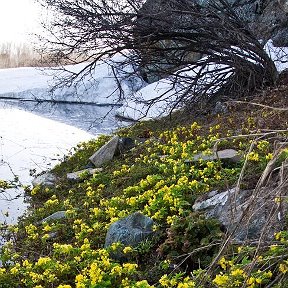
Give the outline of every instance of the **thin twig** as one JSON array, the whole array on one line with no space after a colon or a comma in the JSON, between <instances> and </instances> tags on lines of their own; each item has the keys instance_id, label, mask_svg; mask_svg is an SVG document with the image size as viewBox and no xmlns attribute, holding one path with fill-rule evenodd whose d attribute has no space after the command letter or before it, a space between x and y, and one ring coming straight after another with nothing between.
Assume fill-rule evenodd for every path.
<instances>
[{"instance_id":1,"label":"thin twig","mask_svg":"<svg viewBox=\"0 0 288 288\"><path fill-rule=\"evenodd\" d=\"M231 103L247 104L250 105L257 106L265 108L274 110L279 111L288 111L288 108L273 107L271 106L258 103L253 102L241 101L240 100L236 101L237 100L233 101L232 100L230 101L223 102L228 104Z\"/></svg>"}]
</instances>

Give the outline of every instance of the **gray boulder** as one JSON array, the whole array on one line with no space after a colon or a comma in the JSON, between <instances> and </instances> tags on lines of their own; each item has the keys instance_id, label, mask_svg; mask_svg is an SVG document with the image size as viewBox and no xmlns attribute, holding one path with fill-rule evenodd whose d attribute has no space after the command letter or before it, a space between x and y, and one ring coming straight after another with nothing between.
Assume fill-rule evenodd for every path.
<instances>
[{"instance_id":1,"label":"gray boulder","mask_svg":"<svg viewBox=\"0 0 288 288\"><path fill-rule=\"evenodd\" d=\"M152 228L153 224L153 220L150 218L144 215L139 212L136 212L124 218L119 220L111 225L108 230L105 241L105 247L109 246L113 243L120 242L126 246L130 246L134 247L141 242L148 238L153 232Z\"/></svg>"},{"instance_id":2,"label":"gray boulder","mask_svg":"<svg viewBox=\"0 0 288 288\"><path fill-rule=\"evenodd\" d=\"M288 47L288 27L284 27L286 28L279 29L273 37L272 36L273 45L277 47Z\"/></svg>"},{"instance_id":3,"label":"gray boulder","mask_svg":"<svg viewBox=\"0 0 288 288\"><path fill-rule=\"evenodd\" d=\"M219 159L219 160L223 161L227 161L232 163L236 163L240 161L241 159L241 157L237 151L233 149L226 149L218 151L217 152L210 155L206 155L202 153L197 154L190 160L185 160L185 163L189 164L200 160L201 159L205 161L214 161Z\"/></svg>"},{"instance_id":4,"label":"gray boulder","mask_svg":"<svg viewBox=\"0 0 288 288\"><path fill-rule=\"evenodd\" d=\"M92 155L89 159L94 165L94 166L99 168L100 167L105 163L111 161L113 158L116 150L118 146L119 138L120 137L116 135L108 142L101 147L97 152Z\"/></svg>"},{"instance_id":5,"label":"gray boulder","mask_svg":"<svg viewBox=\"0 0 288 288\"><path fill-rule=\"evenodd\" d=\"M66 211L58 211L54 213L43 219L39 222L41 224L45 222L48 222L52 220L59 220L65 218L66 218Z\"/></svg>"},{"instance_id":6,"label":"gray boulder","mask_svg":"<svg viewBox=\"0 0 288 288\"><path fill-rule=\"evenodd\" d=\"M117 149L117 153L120 154L126 153L124 152L131 150L134 146L135 148L135 140L129 137L122 137L120 138L119 139Z\"/></svg>"},{"instance_id":7,"label":"gray boulder","mask_svg":"<svg viewBox=\"0 0 288 288\"><path fill-rule=\"evenodd\" d=\"M262 240L269 241L274 239L274 233L282 230L283 228L285 220L284 216L287 210L287 204L283 205L275 204L275 196L273 197L266 188L263 188L256 196L253 190L242 190L238 191L234 188L223 192L213 191L197 199L193 206L194 211L203 211L203 212L207 218L217 218L229 233L233 233L233 239L238 242L242 242L246 240L259 240L261 235Z\"/></svg>"},{"instance_id":8,"label":"gray boulder","mask_svg":"<svg viewBox=\"0 0 288 288\"><path fill-rule=\"evenodd\" d=\"M34 179L33 178L32 184L34 187L38 185L47 186L49 187L54 186L55 183L57 179L55 175L50 172L47 172L43 174L38 176Z\"/></svg>"},{"instance_id":9,"label":"gray boulder","mask_svg":"<svg viewBox=\"0 0 288 288\"><path fill-rule=\"evenodd\" d=\"M228 108L226 104L219 101L217 101L213 111L212 112L213 115L218 114L226 114L228 112Z\"/></svg>"},{"instance_id":10,"label":"gray boulder","mask_svg":"<svg viewBox=\"0 0 288 288\"><path fill-rule=\"evenodd\" d=\"M288 13L288 0L278 0L278 2L282 9L287 13Z\"/></svg>"}]
</instances>

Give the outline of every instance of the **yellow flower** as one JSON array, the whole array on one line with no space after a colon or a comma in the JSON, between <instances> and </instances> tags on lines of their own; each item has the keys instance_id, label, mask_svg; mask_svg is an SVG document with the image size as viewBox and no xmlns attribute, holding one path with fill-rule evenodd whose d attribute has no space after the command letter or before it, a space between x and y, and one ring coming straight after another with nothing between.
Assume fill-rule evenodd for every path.
<instances>
[{"instance_id":1,"label":"yellow flower","mask_svg":"<svg viewBox=\"0 0 288 288\"><path fill-rule=\"evenodd\" d=\"M248 281L247 279L247 284L251 286L248 287L254 287L256 282L256 278L254 277L249 277Z\"/></svg>"},{"instance_id":2,"label":"yellow flower","mask_svg":"<svg viewBox=\"0 0 288 288\"><path fill-rule=\"evenodd\" d=\"M89 272L91 280L91 284L94 285L101 282L103 278L103 271L98 267L97 263L92 263L90 267L90 271Z\"/></svg>"},{"instance_id":3,"label":"yellow flower","mask_svg":"<svg viewBox=\"0 0 288 288\"><path fill-rule=\"evenodd\" d=\"M15 266L10 269L10 273L14 275L15 275L19 273L20 264L17 263Z\"/></svg>"},{"instance_id":4,"label":"yellow flower","mask_svg":"<svg viewBox=\"0 0 288 288\"><path fill-rule=\"evenodd\" d=\"M129 273L135 272L136 268L137 270L138 265L136 264L128 263L124 263L123 266L124 269Z\"/></svg>"},{"instance_id":5,"label":"yellow flower","mask_svg":"<svg viewBox=\"0 0 288 288\"><path fill-rule=\"evenodd\" d=\"M217 274L213 281L213 283L214 283L219 287L227 287L227 285L229 281L229 277L227 275L223 275L219 274L221 275Z\"/></svg>"},{"instance_id":6,"label":"yellow flower","mask_svg":"<svg viewBox=\"0 0 288 288\"><path fill-rule=\"evenodd\" d=\"M240 269L234 269L236 270L232 270L231 275L235 277L240 276L245 276L245 274L244 270Z\"/></svg>"},{"instance_id":7,"label":"yellow flower","mask_svg":"<svg viewBox=\"0 0 288 288\"><path fill-rule=\"evenodd\" d=\"M185 277L187 278L184 278L183 282L178 284L177 287L178 288L192 288L196 287L195 284L194 280L193 282L189 277Z\"/></svg>"},{"instance_id":8,"label":"yellow flower","mask_svg":"<svg viewBox=\"0 0 288 288\"><path fill-rule=\"evenodd\" d=\"M281 198L280 197L276 197L275 196L274 201L276 204L280 204L281 202Z\"/></svg>"},{"instance_id":9,"label":"yellow flower","mask_svg":"<svg viewBox=\"0 0 288 288\"><path fill-rule=\"evenodd\" d=\"M152 286L148 284L147 280L143 280L141 281L137 281L135 284L136 287L139 288L155 288L155 286Z\"/></svg>"},{"instance_id":10,"label":"yellow flower","mask_svg":"<svg viewBox=\"0 0 288 288\"><path fill-rule=\"evenodd\" d=\"M279 271L284 274L286 274L288 270L287 264L286 266L284 263L281 263L279 266Z\"/></svg>"},{"instance_id":11,"label":"yellow flower","mask_svg":"<svg viewBox=\"0 0 288 288\"><path fill-rule=\"evenodd\" d=\"M256 162L259 161L259 157L258 153L251 151L253 152L248 153L247 156L247 160L254 161Z\"/></svg>"},{"instance_id":12,"label":"yellow flower","mask_svg":"<svg viewBox=\"0 0 288 288\"><path fill-rule=\"evenodd\" d=\"M117 275L121 276L122 272L122 267L118 265L114 267L111 269L111 275Z\"/></svg>"},{"instance_id":13,"label":"yellow flower","mask_svg":"<svg viewBox=\"0 0 288 288\"><path fill-rule=\"evenodd\" d=\"M129 253L133 251L133 248L129 246L128 246L123 249L123 253L125 254Z\"/></svg>"},{"instance_id":14,"label":"yellow flower","mask_svg":"<svg viewBox=\"0 0 288 288\"><path fill-rule=\"evenodd\" d=\"M269 153L265 156L266 160L271 160L273 158L273 154L271 153Z\"/></svg>"},{"instance_id":15,"label":"yellow flower","mask_svg":"<svg viewBox=\"0 0 288 288\"><path fill-rule=\"evenodd\" d=\"M29 272L29 275L34 283L35 283L42 280L44 277L42 274L38 274L34 272Z\"/></svg>"},{"instance_id":16,"label":"yellow flower","mask_svg":"<svg viewBox=\"0 0 288 288\"><path fill-rule=\"evenodd\" d=\"M189 283L179 283L177 286L177 288L194 288L195 287L195 283L193 282Z\"/></svg>"},{"instance_id":17,"label":"yellow flower","mask_svg":"<svg viewBox=\"0 0 288 288\"><path fill-rule=\"evenodd\" d=\"M275 235L275 239L279 241L282 235L282 232L279 232L274 234Z\"/></svg>"},{"instance_id":18,"label":"yellow flower","mask_svg":"<svg viewBox=\"0 0 288 288\"><path fill-rule=\"evenodd\" d=\"M32 266L32 264L28 262L30 261L26 260L28 259L24 260L22 264L24 266L22 267L31 268Z\"/></svg>"},{"instance_id":19,"label":"yellow flower","mask_svg":"<svg viewBox=\"0 0 288 288\"><path fill-rule=\"evenodd\" d=\"M222 269L226 270L227 268L227 264L226 266L227 262L226 260L223 256L219 261L218 263L221 267Z\"/></svg>"},{"instance_id":20,"label":"yellow flower","mask_svg":"<svg viewBox=\"0 0 288 288\"><path fill-rule=\"evenodd\" d=\"M76 287L77 288L83 288L87 287L85 286L85 282L86 278L85 279L84 275L80 274L78 274L75 279Z\"/></svg>"},{"instance_id":21,"label":"yellow flower","mask_svg":"<svg viewBox=\"0 0 288 288\"><path fill-rule=\"evenodd\" d=\"M44 265L50 262L51 260L51 258L47 257L40 257L37 262L37 265L40 266Z\"/></svg>"},{"instance_id":22,"label":"yellow flower","mask_svg":"<svg viewBox=\"0 0 288 288\"><path fill-rule=\"evenodd\" d=\"M261 284L262 283L262 279L260 278L256 278L256 282L257 284Z\"/></svg>"},{"instance_id":23,"label":"yellow flower","mask_svg":"<svg viewBox=\"0 0 288 288\"><path fill-rule=\"evenodd\" d=\"M164 287L169 287L170 283L169 279L167 275L168 274L165 274L160 278L159 283Z\"/></svg>"}]
</instances>

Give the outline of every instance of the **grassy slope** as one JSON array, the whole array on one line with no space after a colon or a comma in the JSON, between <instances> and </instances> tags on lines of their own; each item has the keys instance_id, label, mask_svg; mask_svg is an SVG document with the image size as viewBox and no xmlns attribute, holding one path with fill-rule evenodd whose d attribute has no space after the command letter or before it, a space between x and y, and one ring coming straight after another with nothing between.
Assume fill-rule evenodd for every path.
<instances>
[{"instance_id":1,"label":"grassy slope","mask_svg":"<svg viewBox=\"0 0 288 288\"><path fill-rule=\"evenodd\" d=\"M195 117L187 112L173 114L171 119L165 119L140 123L132 127L117 131L120 136L149 137L144 144L140 144L131 151L117 157L105 166L103 172L86 178L84 174L82 183L71 183L65 180L65 173L82 169L87 163L88 157L108 140L107 136L79 145L74 155L66 158L54 171L59 177L58 183L52 188L37 187L28 193L31 206L29 213L14 227L9 227L9 236L11 240L3 250L1 255L4 266L0 270L0 287L144 287L241 287L246 283L247 287L286 287L288 266L288 233L284 232L278 234L274 244L255 252L255 247L241 247L229 245L211 266L225 238L225 234L215 219L206 220L201 214L192 211L192 206L196 198L213 189L223 190L235 185L239 177L245 158L238 164L228 165L215 161L199 161L192 165L184 164L185 160L200 152L211 153L212 147L237 149L242 156L246 155L249 148L254 144L241 184L242 188L254 188L262 172L273 155L275 140L287 141L287 133L279 133L264 135L269 130L282 130L288 127L287 111L280 111L266 107L234 102L226 115L211 115L207 113L205 117ZM155 235L135 248L126 248L116 245L107 249L103 249L106 232L111 223L136 211L140 211L154 220ZM287 107L287 86L279 89L264 92L254 98L253 102L276 107ZM67 218L49 223L35 224L42 219L58 210L66 210ZM115 249L124 249L126 259L121 262L113 260L108 254ZM279 166L286 157L285 151L278 162ZM56 236L51 239L48 234L53 232ZM233 137L251 134L246 137Z\"/></svg>"}]
</instances>

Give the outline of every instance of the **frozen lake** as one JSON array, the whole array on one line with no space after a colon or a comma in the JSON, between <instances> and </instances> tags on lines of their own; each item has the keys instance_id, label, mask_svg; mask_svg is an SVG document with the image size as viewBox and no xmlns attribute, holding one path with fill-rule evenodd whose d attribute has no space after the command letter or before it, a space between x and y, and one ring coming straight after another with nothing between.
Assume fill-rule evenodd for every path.
<instances>
[{"instance_id":1,"label":"frozen lake","mask_svg":"<svg viewBox=\"0 0 288 288\"><path fill-rule=\"evenodd\" d=\"M109 133L118 127L123 126L123 123L116 121L113 115L113 110L116 108L111 106L79 105L73 105L44 103L40 104L28 102L9 102L0 102L0 179L5 180L13 180L15 175L19 176L20 183L26 185L31 184L30 169L35 169L38 173L52 167L74 146L78 143L93 138L102 133ZM4 223L11 224L17 222L17 218L25 212L24 194L23 189L10 189L0 194L0 223Z\"/></svg>"}]
</instances>

